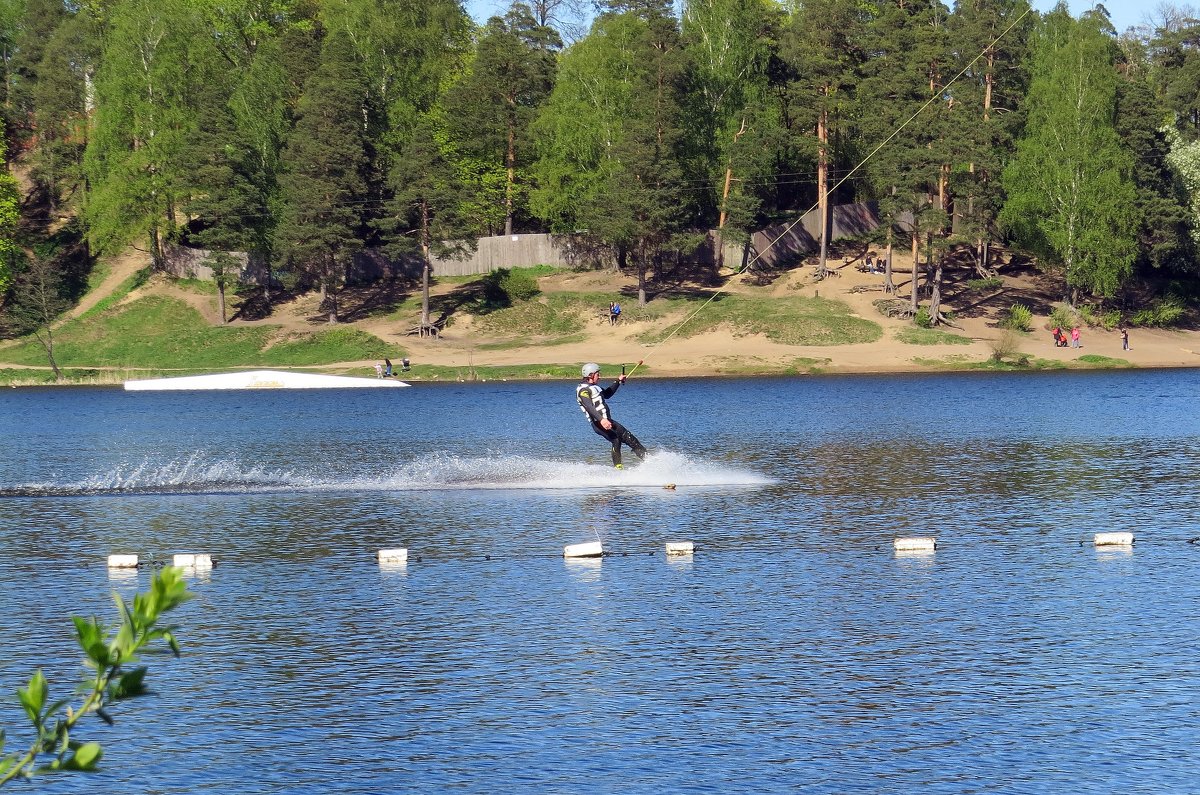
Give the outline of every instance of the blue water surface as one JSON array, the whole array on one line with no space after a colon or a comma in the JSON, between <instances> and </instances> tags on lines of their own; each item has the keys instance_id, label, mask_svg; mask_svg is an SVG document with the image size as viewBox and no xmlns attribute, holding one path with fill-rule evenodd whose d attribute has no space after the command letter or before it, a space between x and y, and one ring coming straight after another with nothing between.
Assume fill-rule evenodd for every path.
<instances>
[{"instance_id":1,"label":"blue water surface","mask_svg":"<svg viewBox=\"0 0 1200 795\"><path fill-rule=\"evenodd\" d=\"M128 598L149 584L153 566L125 574L105 568L107 554L135 552L157 564L178 552L210 552L218 565L188 580L197 597L176 612L183 657L149 659L153 696L120 705L112 728L91 719L78 734L106 746L102 773L41 781L43 792L282 793L499 792L1193 792L1200 780L1199 535L1196 484L1200 478L1200 372L1177 371L630 381L613 399L614 413L652 449L648 460L618 472L574 403L572 383L419 384L409 389L151 393L106 388L10 389L0 393L0 692L12 693L39 666L51 680L52 695L69 696L82 673L69 615L114 616L110 591ZM14 698L0 703L10 751L29 739ZM610 554L601 560L564 561L563 546L600 539ZM894 553L891 541L899 535L936 536L935 553ZM1096 548L1091 537L1099 531L1133 531L1134 548ZM376 550L408 547L408 565L379 565ZM693 540L694 555L667 558L663 543Z\"/></svg>"}]
</instances>

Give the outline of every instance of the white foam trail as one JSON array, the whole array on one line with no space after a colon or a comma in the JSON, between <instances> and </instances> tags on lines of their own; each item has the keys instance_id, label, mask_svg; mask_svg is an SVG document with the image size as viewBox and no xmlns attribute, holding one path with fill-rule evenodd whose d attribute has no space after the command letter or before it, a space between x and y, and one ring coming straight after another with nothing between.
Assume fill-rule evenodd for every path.
<instances>
[{"instance_id":1,"label":"white foam trail","mask_svg":"<svg viewBox=\"0 0 1200 795\"><path fill-rule=\"evenodd\" d=\"M522 456L504 455L482 458L469 458L441 455L408 462L378 481L378 487L393 489L450 488L564 489L614 487L648 487L659 488L668 483L678 486L754 486L769 485L775 481L760 474L727 465L696 461L685 455L665 451L652 454L642 463L631 463L628 469L618 470L609 465L599 465L572 461L536 459Z\"/></svg>"},{"instance_id":2,"label":"white foam trail","mask_svg":"<svg viewBox=\"0 0 1200 795\"><path fill-rule=\"evenodd\" d=\"M196 452L186 458L167 461L147 459L135 464L119 466L107 472L84 479L76 488L83 492L160 491L192 491L208 489L259 490L302 487L315 485L313 478L279 470L268 470L256 465L245 466L238 459L211 459L203 452ZM59 489L63 486L50 486Z\"/></svg>"},{"instance_id":3,"label":"white foam trail","mask_svg":"<svg viewBox=\"0 0 1200 795\"><path fill-rule=\"evenodd\" d=\"M72 484L54 483L24 484L6 493L37 493L84 494L133 492L190 493L209 491L256 492L296 491L394 491L512 489L548 490L590 488L660 488L665 485L714 487L721 486L748 487L768 485L775 482L766 476L730 465L698 461L684 454L662 451L651 454L644 462L631 461L627 470L576 461L548 460L505 454L469 457L440 453L398 464L391 472L361 477L351 474L330 474L326 468L319 474L267 469L228 458L209 459L203 451L172 461L150 460L121 466Z\"/></svg>"}]
</instances>

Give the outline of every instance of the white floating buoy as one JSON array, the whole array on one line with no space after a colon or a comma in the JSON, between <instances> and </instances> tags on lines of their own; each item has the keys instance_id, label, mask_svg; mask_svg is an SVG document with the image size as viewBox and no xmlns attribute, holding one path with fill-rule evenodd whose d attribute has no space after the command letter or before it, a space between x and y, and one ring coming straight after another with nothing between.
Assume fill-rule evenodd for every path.
<instances>
[{"instance_id":1,"label":"white floating buoy","mask_svg":"<svg viewBox=\"0 0 1200 795\"><path fill-rule=\"evenodd\" d=\"M934 551L936 547L936 540L932 537L901 537L894 539L894 549L897 551Z\"/></svg>"},{"instance_id":2,"label":"white floating buoy","mask_svg":"<svg viewBox=\"0 0 1200 795\"><path fill-rule=\"evenodd\" d=\"M173 555L173 566L184 568L205 569L212 569L213 562L210 554L200 553L181 553Z\"/></svg>"},{"instance_id":3,"label":"white floating buoy","mask_svg":"<svg viewBox=\"0 0 1200 795\"><path fill-rule=\"evenodd\" d=\"M686 555L693 554L694 550L694 543L690 541L684 541L682 542L666 542L665 545L666 554L669 556L674 555Z\"/></svg>"},{"instance_id":4,"label":"white floating buoy","mask_svg":"<svg viewBox=\"0 0 1200 795\"><path fill-rule=\"evenodd\" d=\"M603 548L600 541L569 545L564 547L564 558L599 557L603 557Z\"/></svg>"},{"instance_id":5,"label":"white floating buoy","mask_svg":"<svg viewBox=\"0 0 1200 795\"><path fill-rule=\"evenodd\" d=\"M107 564L109 568L138 568L138 554L110 554L107 559Z\"/></svg>"},{"instance_id":6,"label":"white floating buoy","mask_svg":"<svg viewBox=\"0 0 1200 795\"><path fill-rule=\"evenodd\" d=\"M1134 542L1134 537L1132 532L1102 532L1094 534L1094 544L1097 546L1132 546Z\"/></svg>"},{"instance_id":7,"label":"white floating buoy","mask_svg":"<svg viewBox=\"0 0 1200 795\"><path fill-rule=\"evenodd\" d=\"M382 549L377 552L377 558L380 563L407 563L408 552L406 548L394 548L392 549Z\"/></svg>"}]
</instances>

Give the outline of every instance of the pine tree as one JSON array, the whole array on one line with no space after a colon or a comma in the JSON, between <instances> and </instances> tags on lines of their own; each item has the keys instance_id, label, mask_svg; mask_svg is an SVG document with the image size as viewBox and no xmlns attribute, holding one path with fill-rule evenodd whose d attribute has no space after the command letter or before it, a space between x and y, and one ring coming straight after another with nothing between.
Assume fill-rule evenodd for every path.
<instances>
[{"instance_id":1,"label":"pine tree","mask_svg":"<svg viewBox=\"0 0 1200 795\"><path fill-rule=\"evenodd\" d=\"M514 3L503 18L493 17L484 29L469 73L449 90L444 101L449 133L457 140L467 168L474 169L474 216L481 221L478 234L512 234L517 215L528 216L527 199L530 177L527 170L533 159L533 143L530 128L538 108L547 100L554 82L556 52L562 44L554 30L538 24L526 4ZM487 185L497 186L489 191Z\"/></svg>"},{"instance_id":2,"label":"pine tree","mask_svg":"<svg viewBox=\"0 0 1200 795\"><path fill-rule=\"evenodd\" d=\"M1164 114L1149 85L1139 81L1122 80L1117 84L1115 128L1124 149L1131 155L1132 179L1136 196L1133 212L1138 221L1136 267L1143 270L1164 270L1173 274L1196 275L1200 270L1188 235L1186 210L1179 200L1168 162L1171 149L1166 131L1161 124Z\"/></svg>"},{"instance_id":3,"label":"pine tree","mask_svg":"<svg viewBox=\"0 0 1200 795\"><path fill-rule=\"evenodd\" d=\"M718 264L723 264L724 240L748 242L750 230L766 222L762 207L774 192L771 177L777 158L773 153L782 133L770 86L770 65L776 59L784 16L778 5L767 0L691 0L685 4L682 19L682 33L689 66L687 93L681 98L689 123L683 137L685 175L708 180L713 192L700 211L709 218L716 216Z\"/></svg>"},{"instance_id":4,"label":"pine tree","mask_svg":"<svg viewBox=\"0 0 1200 795\"><path fill-rule=\"evenodd\" d=\"M680 97L686 63L676 22L665 15L644 18L635 12L601 15L589 36L564 55L554 92L537 125L542 135L537 172L539 185L533 196L534 209L557 230L574 231L582 229L611 250L619 268L632 259L639 275L639 302L645 304L647 272L658 261L671 238L686 226L686 205L679 154L683 124Z\"/></svg>"},{"instance_id":5,"label":"pine tree","mask_svg":"<svg viewBox=\"0 0 1200 795\"><path fill-rule=\"evenodd\" d=\"M364 173L367 163L364 125L365 81L348 35L334 31L323 43L320 66L307 82L299 104L297 124L289 136L282 160L281 193L282 210L275 241L276 251L318 288L330 323L338 322L337 298L353 254L363 247L362 200L366 192Z\"/></svg>"},{"instance_id":6,"label":"pine tree","mask_svg":"<svg viewBox=\"0 0 1200 795\"><path fill-rule=\"evenodd\" d=\"M1028 83L1026 67L1029 32L1037 19L1026 0L958 0L950 22L956 72L964 72L950 91L954 99L950 109L954 133L950 141L953 160L950 182L957 239L971 242L977 275L982 278L996 275L990 263L990 243L998 233L997 220L1003 199L1000 178L1023 117L1020 111Z\"/></svg>"},{"instance_id":7,"label":"pine tree","mask_svg":"<svg viewBox=\"0 0 1200 795\"><path fill-rule=\"evenodd\" d=\"M203 86L197 98L197 128L186 142L180 156L182 171L180 190L185 197L182 208L194 228L190 235L191 242L213 252L209 262L218 288L221 322L225 322L226 287L237 280L237 269L231 252L264 252L269 220L264 195L258 190L263 181L256 169L258 162L253 148L237 129L233 114L228 105L228 89L213 75Z\"/></svg>"},{"instance_id":8,"label":"pine tree","mask_svg":"<svg viewBox=\"0 0 1200 795\"><path fill-rule=\"evenodd\" d=\"M903 227L908 234L913 259L910 306L915 314L919 298L919 253L922 240L932 244L934 235L940 236L947 222L938 188L944 184L945 164L949 162L947 118L950 98L944 92L950 56L945 26L946 10L938 0L893 1L882 6L879 13L867 26L862 47L869 55L860 68L857 127L861 136L860 147L869 157L864 168L871 192L879 201L887 243L885 288L892 292L892 231Z\"/></svg>"},{"instance_id":9,"label":"pine tree","mask_svg":"<svg viewBox=\"0 0 1200 795\"><path fill-rule=\"evenodd\" d=\"M818 278L825 277L830 220L830 170L834 155L834 141L843 122L851 116L857 79L856 73L867 54L860 49L863 27L867 20L861 6L852 0L816 0L805 4L793 18L781 54L790 67L789 96L800 139L799 146L815 160L817 168L817 186L816 197L821 219Z\"/></svg>"},{"instance_id":10,"label":"pine tree","mask_svg":"<svg viewBox=\"0 0 1200 795\"><path fill-rule=\"evenodd\" d=\"M455 154L448 143L444 122L435 110L418 120L394 162L388 180L393 193L389 223L385 229L389 251L398 254L418 250L422 265L422 308L419 330L422 335L436 333L430 314L430 281L433 257L459 256L474 247L474 241L463 242L471 221L463 215L463 188L455 161Z\"/></svg>"},{"instance_id":11,"label":"pine tree","mask_svg":"<svg viewBox=\"0 0 1200 795\"><path fill-rule=\"evenodd\" d=\"M33 90L33 97L38 135L31 157L33 179L43 189L51 214L55 212L63 198L72 196L82 181L82 162L88 131L85 103L85 65L93 60L96 42L91 21L86 17L76 14L56 30L38 68L39 78Z\"/></svg>"}]
</instances>

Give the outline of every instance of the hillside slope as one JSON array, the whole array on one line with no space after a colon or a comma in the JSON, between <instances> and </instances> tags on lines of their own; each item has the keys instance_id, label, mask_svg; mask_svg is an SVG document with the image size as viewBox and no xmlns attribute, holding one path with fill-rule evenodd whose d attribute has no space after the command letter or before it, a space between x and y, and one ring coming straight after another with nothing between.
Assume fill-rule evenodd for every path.
<instances>
[{"instance_id":1,"label":"hillside slope","mask_svg":"<svg viewBox=\"0 0 1200 795\"><path fill-rule=\"evenodd\" d=\"M810 266L774 274L769 279L729 274L719 288L677 283L654 297L645 312L636 307L636 276L608 271L556 272L538 279L542 294L531 304L513 311L545 316L568 304L577 307L568 332L540 333L500 325L465 309L479 289L463 279L448 279L432 288L432 304L451 319L438 339L408 334L419 318L419 294L414 286L387 282L345 291L340 300L345 330L353 329L378 339L366 344L361 358L345 357L345 346L337 361L311 361L306 365L337 373L371 374L379 356L408 357L416 366L412 378L495 377L487 368L505 368L505 374L572 373L581 362L592 360L611 365L644 363L638 374L672 376L817 372L902 372L976 368L988 361L1007 334L1016 354L1025 354L1035 367L1121 366L1164 367L1200 365L1200 338L1197 333L1136 329L1131 332L1132 351L1123 352L1118 332L1084 328L1082 349L1055 348L1045 327L1054 299L1055 282L1030 271L1003 272L1001 287L976 293L948 280L944 307L954 313L956 327L928 334L907 320L885 317L874 304L883 297L881 276L859 272L850 264L841 264L836 276L817 282ZM837 306L838 323L871 332L828 337L871 340L844 344L789 344L787 327L756 331L727 309L732 302L767 314L775 306ZM231 331L258 329L267 339L292 343L330 330L314 293L275 303L268 317L242 320L235 297L230 296ZM110 312L137 305L145 299L171 299L195 310L209 328L221 325L213 289L155 276L126 296ZM104 263L105 277L69 315L76 319L108 297L149 261L136 250ZM1035 332L1014 336L998 326L998 319L1015 302L1033 308ZM136 367L106 367L83 352L64 366L119 373ZM908 265L898 257L896 279L900 299L908 300ZM619 300L627 310L620 325L610 327L606 311L609 300ZM0 348L0 369L18 368L3 362L16 360L7 346ZM805 339L825 338L810 332Z\"/></svg>"}]
</instances>

